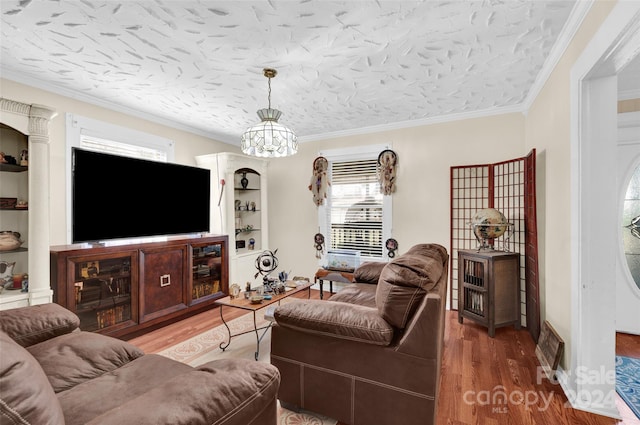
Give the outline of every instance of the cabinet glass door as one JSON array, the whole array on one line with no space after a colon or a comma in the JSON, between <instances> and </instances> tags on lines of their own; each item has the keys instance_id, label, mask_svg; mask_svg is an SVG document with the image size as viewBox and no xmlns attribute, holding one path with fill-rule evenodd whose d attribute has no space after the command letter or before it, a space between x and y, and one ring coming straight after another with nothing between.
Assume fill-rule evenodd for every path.
<instances>
[{"instance_id":1,"label":"cabinet glass door","mask_svg":"<svg viewBox=\"0 0 640 425\"><path fill-rule=\"evenodd\" d=\"M222 275L222 255L223 247L221 243L214 243L203 245L192 245L192 289L191 293L192 301L196 301L218 293L223 290L221 283Z\"/></svg>"},{"instance_id":2,"label":"cabinet glass door","mask_svg":"<svg viewBox=\"0 0 640 425\"><path fill-rule=\"evenodd\" d=\"M132 320L134 316L132 309L132 257L128 255L109 258L92 259L88 258L78 259L73 262L74 291L71 295L74 299L70 305L75 305L75 311L81 321L80 328L85 331L95 331L118 325Z\"/></svg>"},{"instance_id":3,"label":"cabinet glass door","mask_svg":"<svg viewBox=\"0 0 640 425\"><path fill-rule=\"evenodd\" d=\"M463 307L464 311L469 312L481 317L486 317L485 310L487 302L486 297L486 263L483 261L478 261L465 258L462 258L463 282L463 288L464 292L463 297L464 302Z\"/></svg>"}]
</instances>

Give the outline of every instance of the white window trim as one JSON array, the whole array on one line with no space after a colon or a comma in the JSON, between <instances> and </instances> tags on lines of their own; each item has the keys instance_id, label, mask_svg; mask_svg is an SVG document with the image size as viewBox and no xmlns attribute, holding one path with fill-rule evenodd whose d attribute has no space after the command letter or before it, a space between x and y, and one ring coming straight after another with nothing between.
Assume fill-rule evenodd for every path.
<instances>
[{"instance_id":1,"label":"white window trim","mask_svg":"<svg viewBox=\"0 0 640 425\"><path fill-rule=\"evenodd\" d=\"M175 155L174 150L175 142L169 139L143 132L85 117L70 113L66 113L66 120L65 180L66 202L66 233L67 243L70 244L72 240L72 219L71 215L72 207L72 190L71 153L73 147L80 147L81 136L85 135L132 145L134 145L166 152L167 156L167 162L174 162Z\"/></svg>"},{"instance_id":2,"label":"white window trim","mask_svg":"<svg viewBox=\"0 0 640 425\"><path fill-rule=\"evenodd\" d=\"M344 148L334 149L319 151L319 156L323 156L329 161L345 161L376 158L384 149L392 149L392 145L390 144L381 144ZM387 214L383 214L383 232L382 236L383 244L387 239L391 238L392 232L392 195L383 195L383 211ZM319 231L326 233L328 228L326 206L324 202L318 209L318 217ZM374 261L381 262L385 261L385 252L386 248L383 246L383 258L361 256L361 262L368 261ZM322 266L325 260L324 258L318 260L318 265Z\"/></svg>"}]
</instances>

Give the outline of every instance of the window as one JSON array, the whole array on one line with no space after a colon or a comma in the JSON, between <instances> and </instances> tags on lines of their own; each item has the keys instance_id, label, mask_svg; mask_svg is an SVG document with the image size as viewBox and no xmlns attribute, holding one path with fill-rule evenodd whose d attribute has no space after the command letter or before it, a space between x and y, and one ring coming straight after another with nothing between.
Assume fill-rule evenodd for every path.
<instances>
[{"instance_id":1,"label":"window","mask_svg":"<svg viewBox=\"0 0 640 425\"><path fill-rule=\"evenodd\" d=\"M117 155L161 162L167 162L168 152L165 150L137 145L134 143L121 143L113 140L105 139L99 137L81 134L79 146L83 149Z\"/></svg>"},{"instance_id":2,"label":"window","mask_svg":"<svg viewBox=\"0 0 640 425\"><path fill-rule=\"evenodd\" d=\"M174 158L174 142L169 139L84 117L73 114L66 113L66 175L67 221L67 243L71 243L71 213L72 209L71 166L71 151L74 146L89 150L119 155L163 162L172 162Z\"/></svg>"},{"instance_id":3,"label":"window","mask_svg":"<svg viewBox=\"0 0 640 425\"><path fill-rule=\"evenodd\" d=\"M323 206L319 207L319 218L321 233L325 236L326 250L352 250L360 252L361 261L380 260L384 258L384 242L391 236L391 197L382 195L377 177L377 159L380 152L390 147L381 145L376 145L353 149L343 149L320 152L329 162L329 185L327 198Z\"/></svg>"}]
</instances>

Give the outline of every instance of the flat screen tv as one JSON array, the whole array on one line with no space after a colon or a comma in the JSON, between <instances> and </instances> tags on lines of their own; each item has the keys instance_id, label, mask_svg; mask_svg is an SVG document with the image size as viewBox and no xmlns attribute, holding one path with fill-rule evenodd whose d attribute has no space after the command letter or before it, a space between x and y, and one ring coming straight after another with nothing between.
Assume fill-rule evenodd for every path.
<instances>
[{"instance_id":1,"label":"flat screen tv","mask_svg":"<svg viewBox=\"0 0 640 425\"><path fill-rule=\"evenodd\" d=\"M108 241L107 240L184 234L207 233L210 228L210 171L206 169L170 163L166 163L95 152L73 147L72 155L72 243Z\"/></svg>"}]
</instances>

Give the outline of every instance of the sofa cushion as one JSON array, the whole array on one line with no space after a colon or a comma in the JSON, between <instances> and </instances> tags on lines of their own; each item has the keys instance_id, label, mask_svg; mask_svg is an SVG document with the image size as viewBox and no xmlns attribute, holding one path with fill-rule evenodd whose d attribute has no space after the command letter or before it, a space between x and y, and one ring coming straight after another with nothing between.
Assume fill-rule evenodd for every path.
<instances>
[{"instance_id":1,"label":"sofa cushion","mask_svg":"<svg viewBox=\"0 0 640 425\"><path fill-rule=\"evenodd\" d=\"M371 261L367 262L364 262L357 267L354 272L354 282L363 283L373 284L377 284L382 270L387 263L385 262L376 262Z\"/></svg>"},{"instance_id":2,"label":"sofa cushion","mask_svg":"<svg viewBox=\"0 0 640 425\"><path fill-rule=\"evenodd\" d=\"M117 369L57 394L65 414L66 425L150 425L167 424L210 425L215 424L244 425L250 423L257 413L275 400L280 382L280 374L276 368L268 364L246 359L228 359L214 361L195 368L157 354L147 354Z\"/></svg>"},{"instance_id":3,"label":"sofa cushion","mask_svg":"<svg viewBox=\"0 0 640 425\"><path fill-rule=\"evenodd\" d=\"M280 381L280 374L277 368L269 364L245 359L225 359L210 362L173 378L129 401L119 407L91 420L87 425L121 425L125 424L154 425L168 423L178 425L249 424L267 407L276 399ZM153 409L145 409L144 406L153 406ZM274 416L273 421L278 421Z\"/></svg>"},{"instance_id":4,"label":"sofa cushion","mask_svg":"<svg viewBox=\"0 0 640 425\"><path fill-rule=\"evenodd\" d=\"M376 305L381 316L394 327L404 329L407 322L427 292L434 288L443 272L444 262L443 252L444 248L439 245L431 244L418 244L404 254L396 258L385 266L381 273L376 292Z\"/></svg>"},{"instance_id":5,"label":"sofa cushion","mask_svg":"<svg viewBox=\"0 0 640 425\"><path fill-rule=\"evenodd\" d=\"M375 297L377 287L366 283L353 283L344 287L337 293L331 296L330 300L334 302L342 302L360 305L362 306L376 308Z\"/></svg>"},{"instance_id":6,"label":"sofa cushion","mask_svg":"<svg viewBox=\"0 0 640 425\"><path fill-rule=\"evenodd\" d=\"M368 307L340 302L315 300L306 300L279 305L274 312L274 317L279 325L309 333L332 336L338 338L385 346L391 343L394 333L393 328L381 318L376 309Z\"/></svg>"},{"instance_id":7,"label":"sofa cushion","mask_svg":"<svg viewBox=\"0 0 640 425\"><path fill-rule=\"evenodd\" d=\"M140 349L126 342L107 336L90 332L75 332L28 347L28 351L35 357L43 369L56 393L66 390L85 381L93 379L105 373L113 370L145 354Z\"/></svg>"},{"instance_id":8,"label":"sofa cushion","mask_svg":"<svg viewBox=\"0 0 640 425\"><path fill-rule=\"evenodd\" d=\"M33 356L24 348L17 343L5 333L0 330L0 346L2 350L0 357L0 423L7 424L63 425L65 423L61 406L41 367Z\"/></svg>"},{"instance_id":9,"label":"sofa cushion","mask_svg":"<svg viewBox=\"0 0 640 425\"><path fill-rule=\"evenodd\" d=\"M80 324L80 320L74 313L55 303L44 304L0 311L0 330L4 331L15 341L24 347L61 335L69 333L78 328Z\"/></svg>"}]
</instances>

